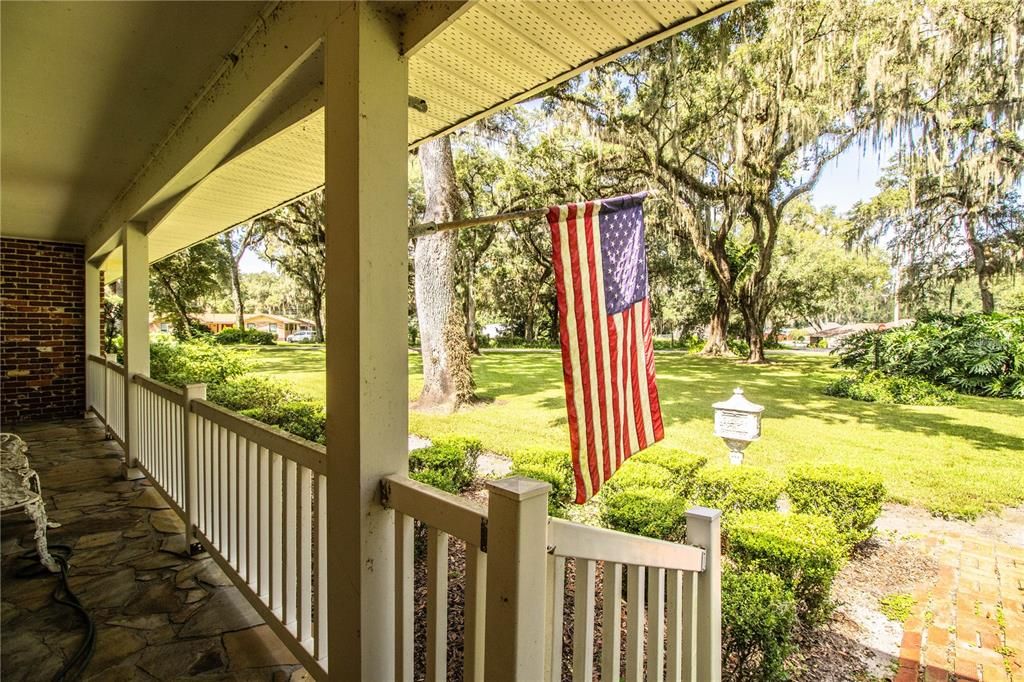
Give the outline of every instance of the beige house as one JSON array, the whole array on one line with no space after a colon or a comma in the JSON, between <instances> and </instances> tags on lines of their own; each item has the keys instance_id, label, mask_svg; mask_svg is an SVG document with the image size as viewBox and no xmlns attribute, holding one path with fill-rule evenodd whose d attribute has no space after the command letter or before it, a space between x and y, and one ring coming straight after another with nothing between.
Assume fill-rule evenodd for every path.
<instances>
[{"instance_id":1,"label":"beige house","mask_svg":"<svg viewBox=\"0 0 1024 682\"><path fill-rule=\"evenodd\" d=\"M101 423L117 444L135 501L104 516L107 532L150 527L163 504L159 527L184 529L184 545L202 553L169 561L157 541L141 558L94 546L90 572L117 571L103 585L129 605L159 589L169 594L146 607L172 602L203 611L215 586L221 615L160 629L163 650L124 628L101 623L90 675L103 680L105 665L132 676L136 668L171 677L228 670L221 656L250 651L249 662L279 649L316 680L445 680L449 663L449 543L465 548L463 627L457 634L465 680L561 680L566 558L574 562L573 678L593 680L597 658L602 679L718 681L721 677L719 512L694 508L687 519L687 544L668 543L547 518L547 485L523 478L491 482L486 506L452 496L407 478L408 391L406 333L408 269L408 153L419 146L644 45L671 36L743 4L743 0L547 0L536 2L454 0L441 2L1 3L3 61L3 237L50 267L65 267L70 288L57 303L55 278L28 274L4 296L54 300L24 306L48 317L5 320L4 334L34 354L36 329L65 325L75 362L46 356L28 370L68 379L52 390L78 404L79 420L34 400L46 378L27 380L23 390L5 387L5 416L54 420L46 441L25 430L31 453L52 450L59 466L39 471L46 496L49 479L77 493L119 502L125 486L99 477L111 464L110 454L79 464L82 448L53 446ZM149 379L148 292L150 263L324 185L327 198L327 448L289 436L205 401L205 387L172 388ZM101 282L123 281L124 365L100 356ZM603 626L602 643L595 652L596 581L601 580L604 614L625 610L624 624ZM414 613L414 562L426 562L426 608ZM426 667L414 671L413 625L425 619ZM101 512L68 517L60 533L75 541ZM175 592L213 569L228 577L186 596ZM414 521L426 527L426 556L414 554ZM123 568L122 561L168 569Z\"/></svg>"},{"instance_id":2,"label":"beige house","mask_svg":"<svg viewBox=\"0 0 1024 682\"><path fill-rule=\"evenodd\" d=\"M244 315L245 324L247 329L255 330L272 333L281 341L285 341L288 336L298 331L307 331L316 329L314 323L308 320L267 313L255 313ZM195 316L196 320L210 329L215 334L227 328L233 328L237 326L237 317L232 313L202 313ZM168 333L173 331L173 322L167 318L150 315L149 332L161 332Z\"/></svg>"}]
</instances>

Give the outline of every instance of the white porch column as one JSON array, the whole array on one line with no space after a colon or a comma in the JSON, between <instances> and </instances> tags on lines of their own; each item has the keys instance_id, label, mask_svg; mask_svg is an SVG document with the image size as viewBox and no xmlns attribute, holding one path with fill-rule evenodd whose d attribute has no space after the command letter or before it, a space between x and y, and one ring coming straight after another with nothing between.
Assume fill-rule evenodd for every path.
<instances>
[{"instance_id":1,"label":"white porch column","mask_svg":"<svg viewBox=\"0 0 1024 682\"><path fill-rule=\"evenodd\" d=\"M145 223L130 222L122 228L121 237L123 268L123 314L122 331L124 340L125 396L124 422L125 460L126 467L130 469L134 466L139 447L138 406L132 376L138 373L148 375L150 369L148 335L149 281L148 254L148 240Z\"/></svg>"},{"instance_id":2,"label":"white porch column","mask_svg":"<svg viewBox=\"0 0 1024 682\"><path fill-rule=\"evenodd\" d=\"M394 555L393 513L380 505L381 476L407 470L407 421L408 395L406 333L407 296L407 63L400 55L398 23L369 3L342 3L339 16L326 33L325 88L326 107L327 291L328 535L329 625L329 662L332 679L390 680L395 678Z\"/></svg>"},{"instance_id":3,"label":"white porch column","mask_svg":"<svg viewBox=\"0 0 1024 682\"><path fill-rule=\"evenodd\" d=\"M90 370L89 355L99 355L101 351L100 306L100 272L98 266L87 260L85 260L85 298L84 313L85 317L84 332L84 354L85 380L84 411L88 412L90 405L90 397L94 392Z\"/></svg>"}]
</instances>

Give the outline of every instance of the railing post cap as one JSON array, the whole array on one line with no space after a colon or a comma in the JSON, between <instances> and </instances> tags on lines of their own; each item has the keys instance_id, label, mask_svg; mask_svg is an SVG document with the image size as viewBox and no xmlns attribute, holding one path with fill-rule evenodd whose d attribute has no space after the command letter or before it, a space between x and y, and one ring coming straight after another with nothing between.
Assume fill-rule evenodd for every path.
<instances>
[{"instance_id":1,"label":"railing post cap","mask_svg":"<svg viewBox=\"0 0 1024 682\"><path fill-rule=\"evenodd\" d=\"M702 519L710 521L720 518L722 515L722 511L718 509L714 509L700 506L695 506L687 510L686 514L687 518Z\"/></svg>"},{"instance_id":2,"label":"railing post cap","mask_svg":"<svg viewBox=\"0 0 1024 682\"><path fill-rule=\"evenodd\" d=\"M499 496L518 501L524 501L542 495L546 495L550 490L550 484L532 479L518 476L487 482L487 488L490 494Z\"/></svg>"}]
</instances>

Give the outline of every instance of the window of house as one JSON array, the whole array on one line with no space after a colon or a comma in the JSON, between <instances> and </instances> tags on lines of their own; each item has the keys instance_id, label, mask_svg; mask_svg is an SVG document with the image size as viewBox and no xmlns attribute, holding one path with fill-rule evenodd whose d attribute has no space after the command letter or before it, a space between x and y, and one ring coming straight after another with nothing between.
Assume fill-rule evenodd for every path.
<instances>
[{"instance_id":1,"label":"window of house","mask_svg":"<svg viewBox=\"0 0 1024 682\"><path fill-rule=\"evenodd\" d=\"M161 332L168 332L169 330L169 324L167 323L160 323L159 328Z\"/></svg>"},{"instance_id":2,"label":"window of house","mask_svg":"<svg viewBox=\"0 0 1024 682\"><path fill-rule=\"evenodd\" d=\"M270 323L268 326L268 330L272 333L277 333L278 329L276 323Z\"/></svg>"},{"instance_id":3,"label":"window of house","mask_svg":"<svg viewBox=\"0 0 1024 682\"><path fill-rule=\"evenodd\" d=\"M251 323L251 322L246 325L249 330L254 330L257 328L255 323Z\"/></svg>"}]
</instances>

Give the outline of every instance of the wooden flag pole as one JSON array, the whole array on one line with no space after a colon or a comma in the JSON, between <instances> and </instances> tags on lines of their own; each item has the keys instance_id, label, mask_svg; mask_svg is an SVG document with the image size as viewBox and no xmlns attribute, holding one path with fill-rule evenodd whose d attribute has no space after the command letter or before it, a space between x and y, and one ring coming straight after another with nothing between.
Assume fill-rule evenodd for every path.
<instances>
[{"instance_id":1,"label":"wooden flag pole","mask_svg":"<svg viewBox=\"0 0 1024 682\"><path fill-rule=\"evenodd\" d=\"M500 222L545 216L548 208L541 208L510 212L489 216L479 217L443 223L426 222L409 227L409 239L416 238L439 232L488 225Z\"/></svg>"},{"instance_id":2,"label":"wooden flag pole","mask_svg":"<svg viewBox=\"0 0 1024 682\"><path fill-rule=\"evenodd\" d=\"M443 223L428 222L412 225L409 229L409 238L412 239L440 232L494 224L494 223L545 216L548 211L548 207L543 208L520 210L488 216L471 218ZM647 190L641 193L647 196L657 196L657 191Z\"/></svg>"}]
</instances>

